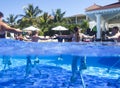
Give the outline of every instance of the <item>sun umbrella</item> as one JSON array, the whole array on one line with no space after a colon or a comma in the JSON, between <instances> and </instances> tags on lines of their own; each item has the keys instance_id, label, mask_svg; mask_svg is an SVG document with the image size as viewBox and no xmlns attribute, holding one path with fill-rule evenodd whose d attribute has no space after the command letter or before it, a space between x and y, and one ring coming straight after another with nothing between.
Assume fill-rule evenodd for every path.
<instances>
[{"instance_id":1,"label":"sun umbrella","mask_svg":"<svg viewBox=\"0 0 120 88\"><path fill-rule=\"evenodd\" d=\"M64 31L68 30L68 29L62 26L58 26L53 28L52 29L52 30L59 31L61 35L61 30L62 31Z\"/></svg>"},{"instance_id":2,"label":"sun umbrella","mask_svg":"<svg viewBox=\"0 0 120 88\"><path fill-rule=\"evenodd\" d=\"M68 29L62 26L59 26L52 28L52 30L61 31L63 31L68 30Z\"/></svg>"},{"instance_id":3,"label":"sun umbrella","mask_svg":"<svg viewBox=\"0 0 120 88\"><path fill-rule=\"evenodd\" d=\"M38 31L39 29L35 27L31 26L29 27L28 27L22 30L29 31Z\"/></svg>"}]
</instances>

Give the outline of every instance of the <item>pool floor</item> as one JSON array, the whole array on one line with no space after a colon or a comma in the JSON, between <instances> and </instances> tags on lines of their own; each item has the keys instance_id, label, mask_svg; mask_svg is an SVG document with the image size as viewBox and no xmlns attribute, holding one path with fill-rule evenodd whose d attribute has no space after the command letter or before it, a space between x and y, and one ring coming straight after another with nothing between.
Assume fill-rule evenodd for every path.
<instances>
[{"instance_id":1,"label":"pool floor","mask_svg":"<svg viewBox=\"0 0 120 88\"><path fill-rule=\"evenodd\" d=\"M81 80L79 75L78 75L76 80L74 83L70 82L71 74L71 65L64 64L60 64L54 63L50 60L45 59L41 59L38 65L37 66L32 68L30 73L29 76L25 77L26 60L24 59L11 59L11 63L12 63L9 69L3 70L3 68L2 59L0 59L0 79L0 88L83 88L82 85ZM83 76L85 83L85 84L87 87L88 88L118 88L115 86L119 86L119 84L113 85L109 85L108 87L108 82L115 82L116 80L119 76L120 70L118 69L112 69L108 74L107 70L108 68L93 67L91 66L84 70L83 72ZM59 60L60 63L63 60ZM32 62L34 61L33 59Z\"/></svg>"}]
</instances>

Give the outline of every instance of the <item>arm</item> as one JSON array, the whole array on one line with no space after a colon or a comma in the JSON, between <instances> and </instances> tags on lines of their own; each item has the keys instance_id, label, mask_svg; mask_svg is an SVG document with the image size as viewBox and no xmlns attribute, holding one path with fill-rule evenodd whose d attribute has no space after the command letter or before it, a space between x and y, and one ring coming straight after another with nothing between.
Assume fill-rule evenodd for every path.
<instances>
[{"instance_id":1,"label":"arm","mask_svg":"<svg viewBox=\"0 0 120 88\"><path fill-rule=\"evenodd\" d=\"M9 26L5 23L3 22L1 22L1 26L4 32L5 31L6 31L14 33L22 33L22 30L16 29Z\"/></svg>"},{"instance_id":2,"label":"arm","mask_svg":"<svg viewBox=\"0 0 120 88\"><path fill-rule=\"evenodd\" d=\"M47 38L43 37L45 38L39 36L35 37L41 40L47 40L51 38Z\"/></svg>"},{"instance_id":3,"label":"arm","mask_svg":"<svg viewBox=\"0 0 120 88\"><path fill-rule=\"evenodd\" d=\"M82 33L82 36L85 38L94 38L95 36L96 35L90 36L86 35Z\"/></svg>"},{"instance_id":4,"label":"arm","mask_svg":"<svg viewBox=\"0 0 120 88\"><path fill-rule=\"evenodd\" d=\"M58 35L55 37L66 38L72 38L73 35Z\"/></svg>"},{"instance_id":5,"label":"arm","mask_svg":"<svg viewBox=\"0 0 120 88\"><path fill-rule=\"evenodd\" d=\"M117 33L113 36L109 37L111 36L107 36L108 39L115 39L119 37L120 35L119 31L118 33Z\"/></svg>"}]
</instances>

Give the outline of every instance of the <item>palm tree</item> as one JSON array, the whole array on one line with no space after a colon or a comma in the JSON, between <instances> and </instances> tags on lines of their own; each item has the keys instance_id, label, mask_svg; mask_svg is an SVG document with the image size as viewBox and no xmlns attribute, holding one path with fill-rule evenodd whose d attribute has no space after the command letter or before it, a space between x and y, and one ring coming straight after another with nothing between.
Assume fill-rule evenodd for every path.
<instances>
[{"instance_id":1,"label":"palm tree","mask_svg":"<svg viewBox=\"0 0 120 88\"><path fill-rule=\"evenodd\" d=\"M42 10L40 10L38 6L35 7L31 4L29 4L27 8L26 6L24 9L25 15L23 15L24 17L29 18L33 18L37 17L41 12L42 14Z\"/></svg>"},{"instance_id":2,"label":"palm tree","mask_svg":"<svg viewBox=\"0 0 120 88\"><path fill-rule=\"evenodd\" d=\"M89 22L87 20L83 20L81 24L80 23L80 27L81 27L83 32L85 32L89 27Z\"/></svg>"},{"instance_id":3,"label":"palm tree","mask_svg":"<svg viewBox=\"0 0 120 88\"><path fill-rule=\"evenodd\" d=\"M63 18L65 14L65 12L61 12L61 9L58 9L54 12L53 10L53 14L54 18L53 21L56 22L60 22L64 21L64 18Z\"/></svg>"},{"instance_id":4,"label":"palm tree","mask_svg":"<svg viewBox=\"0 0 120 88\"><path fill-rule=\"evenodd\" d=\"M31 4L29 4L27 8L26 6L24 9L25 15L20 15L18 16L22 16L22 20L21 18L19 21L22 27L23 26L34 25L38 24L36 22L36 17L39 16L40 13L42 13L42 9L41 11L38 6L35 7Z\"/></svg>"},{"instance_id":5,"label":"palm tree","mask_svg":"<svg viewBox=\"0 0 120 88\"><path fill-rule=\"evenodd\" d=\"M6 18L5 22L7 23L11 26L16 26L17 22L18 15L14 16L13 14L10 14L9 17Z\"/></svg>"},{"instance_id":6,"label":"palm tree","mask_svg":"<svg viewBox=\"0 0 120 88\"><path fill-rule=\"evenodd\" d=\"M42 16L38 17L40 18L40 22L41 24L45 24L45 25L50 23L52 18L51 14L50 16L46 11Z\"/></svg>"},{"instance_id":7,"label":"palm tree","mask_svg":"<svg viewBox=\"0 0 120 88\"><path fill-rule=\"evenodd\" d=\"M38 22L38 26L41 30L41 32L44 36L44 32L45 33L49 31L49 27L52 22L52 16L46 12L44 12L42 16L40 16L37 18Z\"/></svg>"}]
</instances>

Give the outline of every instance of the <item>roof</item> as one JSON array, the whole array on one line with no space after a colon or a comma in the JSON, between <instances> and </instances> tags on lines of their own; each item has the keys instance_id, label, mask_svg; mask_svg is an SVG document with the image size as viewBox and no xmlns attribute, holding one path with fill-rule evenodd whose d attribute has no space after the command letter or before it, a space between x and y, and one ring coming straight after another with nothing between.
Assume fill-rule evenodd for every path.
<instances>
[{"instance_id":1,"label":"roof","mask_svg":"<svg viewBox=\"0 0 120 88\"><path fill-rule=\"evenodd\" d=\"M119 8L120 6L120 2L118 2L116 3L111 4L104 6L98 6L98 7L94 5L87 8L86 11L90 11L99 10L109 9L114 8ZM95 9L95 7L96 7L96 8Z\"/></svg>"},{"instance_id":2,"label":"roof","mask_svg":"<svg viewBox=\"0 0 120 88\"><path fill-rule=\"evenodd\" d=\"M91 6L90 6L84 10L89 11L100 8L101 6L102 8L102 6L95 4Z\"/></svg>"},{"instance_id":3,"label":"roof","mask_svg":"<svg viewBox=\"0 0 120 88\"><path fill-rule=\"evenodd\" d=\"M78 14L70 16L71 17L86 17L86 15L82 14Z\"/></svg>"}]
</instances>

